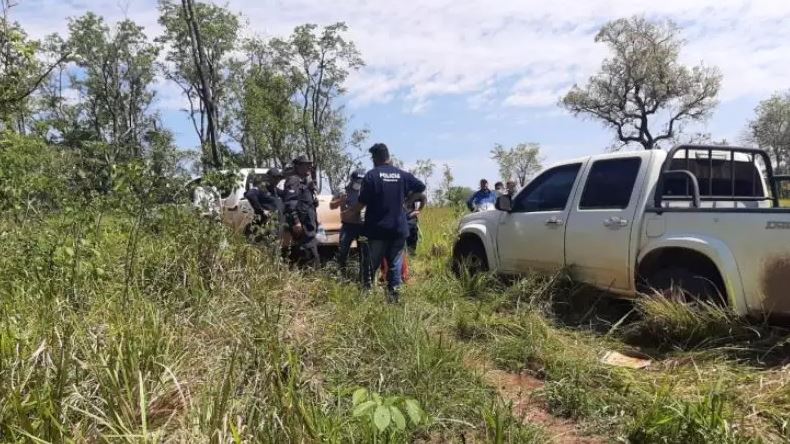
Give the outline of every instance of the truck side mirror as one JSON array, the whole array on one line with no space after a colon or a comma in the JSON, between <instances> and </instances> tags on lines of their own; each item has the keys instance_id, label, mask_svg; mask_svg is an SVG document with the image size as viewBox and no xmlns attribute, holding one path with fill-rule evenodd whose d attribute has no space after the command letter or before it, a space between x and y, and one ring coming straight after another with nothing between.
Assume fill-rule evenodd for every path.
<instances>
[{"instance_id":1,"label":"truck side mirror","mask_svg":"<svg viewBox=\"0 0 790 444\"><path fill-rule=\"evenodd\" d=\"M495 204L495 208L500 211L508 212L512 211L512 204L511 197L507 195L502 195L497 198Z\"/></svg>"}]
</instances>

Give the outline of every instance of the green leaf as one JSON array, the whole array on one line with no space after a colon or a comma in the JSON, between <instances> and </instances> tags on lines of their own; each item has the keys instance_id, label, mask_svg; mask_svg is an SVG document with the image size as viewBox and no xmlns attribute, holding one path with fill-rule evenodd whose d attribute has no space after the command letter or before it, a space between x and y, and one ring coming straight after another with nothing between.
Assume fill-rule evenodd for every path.
<instances>
[{"instance_id":1,"label":"green leaf","mask_svg":"<svg viewBox=\"0 0 790 444\"><path fill-rule=\"evenodd\" d=\"M363 415L365 414L372 408L376 405L374 401L367 401L360 404L354 408L353 413L352 413L354 417L358 417Z\"/></svg>"},{"instance_id":2,"label":"green leaf","mask_svg":"<svg viewBox=\"0 0 790 444\"><path fill-rule=\"evenodd\" d=\"M411 399L407 399L405 402L406 411L413 424L417 425L421 422L423 415L422 410L416 400Z\"/></svg>"},{"instance_id":3,"label":"green leaf","mask_svg":"<svg viewBox=\"0 0 790 444\"><path fill-rule=\"evenodd\" d=\"M75 253L73 248L71 247L65 247L65 252L69 257L73 257Z\"/></svg>"},{"instance_id":4,"label":"green leaf","mask_svg":"<svg viewBox=\"0 0 790 444\"><path fill-rule=\"evenodd\" d=\"M377 405L382 405L383 401L381 396L379 394L375 393L373 393L372 396Z\"/></svg>"},{"instance_id":5,"label":"green leaf","mask_svg":"<svg viewBox=\"0 0 790 444\"><path fill-rule=\"evenodd\" d=\"M378 406L375 411L374 416L374 423L380 432L384 432L389 425L391 420L390 412L388 408L383 406Z\"/></svg>"},{"instance_id":6,"label":"green leaf","mask_svg":"<svg viewBox=\"0 0 790 444\"><path fill-rule=\"evenodd\" d=\"M401 412L398 408L394 406L390 406L389 409L392 420L395 425L397 429L403 431L406 427L406 422L405 418Z\"/></svg>"},{"instance_id":7,"label":"green leaf","mask_svg":"<svg viewBox=\"0 0 790 444\"><path fill-rule=\"evenodd\" d=\"M365 400L368 396L368 391L364 388L359 388L354 392L352 396L352 400L353 406L357 406L358 405Z\"/></svg>"}]
</instances>

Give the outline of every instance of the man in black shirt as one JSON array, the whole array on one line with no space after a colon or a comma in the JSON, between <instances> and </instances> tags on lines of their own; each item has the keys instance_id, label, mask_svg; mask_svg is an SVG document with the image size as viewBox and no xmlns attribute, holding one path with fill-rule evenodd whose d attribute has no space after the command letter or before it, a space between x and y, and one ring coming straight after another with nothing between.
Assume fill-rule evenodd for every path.
<instances>
[{"instance_id":1,"label":"man in black shirt","mask_svg":"<svg viewBox=\"0 0 790 444\"><path fill-rule=\"evenodd\" d=\"M317 248L318 243L316 237L318 229L318 224L316 208L318 204L314 184L311 179L312 162L305 156L300 156L293 160L294 173L286 178L284 186L284 211L286 220L289 226L293 241L292 257L299 263L305 263L317 268L320 264L320 259Z\"/></svg>"},{"instance_id":2,"label":"man in black shirt","mask_svg":"<svg viewBox=\"0 0 790 444\"><path fill-rule=\"evenodd\" d=\"M279 239L283 234L285 225L284 206L282 198L282 192L277 189L277 184L283 179L283 175L278 168L272 168L267 171L265 186L261 190L262 192L259 198L260 203L262 207L268 214L268 218L272 231L274 229Z\"/></svg>"},{"instance_id":3,"label":"man in black shirt","mask_svg":"<svg viewBox=\"0 0 790 444\"><path fill-rule=\"evenodd\" d=\"M368 239L372 281L375 282L375 274L383 259L388 262L388 298L390 302L399 302L399 288L401 284L401 275L402 255L409 232L404 204L409 193L423 193L426 185L409 173L392 166L389 152L387 146L378 142L369 149L375 167L363 178L358 207L366 207L364 226L364 233Z\"/></svg>"},{"instance_id":4,"label":"man in black shirt","mask_svg":"<svg viewBox=\"0 0 790 444\"><path fill-rule=\"evenodd\" d=\"M244 194L244 198L248 201L254 212L254 220L246 227L246 233L251 241L258 241L259 235L263 234L263 228L269 219L269 215L262 203L263 195L264 181L262 177L255 177L250 187Z\"/></svg>"}]
</instances>

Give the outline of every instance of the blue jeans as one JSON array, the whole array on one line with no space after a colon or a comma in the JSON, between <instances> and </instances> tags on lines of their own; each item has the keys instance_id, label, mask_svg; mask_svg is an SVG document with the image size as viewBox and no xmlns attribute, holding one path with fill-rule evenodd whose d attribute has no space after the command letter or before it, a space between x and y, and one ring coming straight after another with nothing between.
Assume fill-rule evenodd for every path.
<instances>
[{"instance_id":1,"label":"blue jeans","mask_svg":"<svg viewBox=\"0 0 790 444\"><path fill-rule=\"evenodd\" d=\"M386 259L388 264L388 274L387 278L390 300L397 299L397 291L401 284L401 272L403 256L403 252L405 245L405 239L400 238L391 240L371 239L368 240L368 245L370 261L370 275L375 283L376 272L381 265L382 259Z\"/></svg>"},{"instance_id":2,"label":"blue jeans","mask_svg":"<svg viewBox=\"0 0 790 444\"><path fill-rule=\"evenodd\" d=\"M350 249L352 243L359 238L362 232L363 226L362 224L355 224L343 223L341 228L338 253L337 258L338 264L341 269L345 268L347 262Z\"/></svg>"}]
</instances>

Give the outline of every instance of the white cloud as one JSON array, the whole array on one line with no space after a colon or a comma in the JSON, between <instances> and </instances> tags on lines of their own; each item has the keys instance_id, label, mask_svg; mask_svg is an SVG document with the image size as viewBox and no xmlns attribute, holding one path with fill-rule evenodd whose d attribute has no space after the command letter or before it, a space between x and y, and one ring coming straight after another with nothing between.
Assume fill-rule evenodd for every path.
<instances>
[{"instance_id":1,"label":"white cloud","mask_svg":"<svg viewBox=\"0 0 790 444\"><path fill-rule=\"evenodd\" d=\"M782 0L604 0L592 1L570 0L405 0L398 2L343 0L332 2L321 0L230 0L229 8L242 12L248 19L249 33L267 36L288 34L295 25L307 22L325 24L344 20L351 28L350 36L360 48L368 66L348 79L352 107L403 99L405 112L424 112L434 97L445 95L466 95L471 108L485 108L500 104L521 107L552 107L563 92L575 82L582 81L595 71L606 49L592 40L601 23L614 18L636 14L673 19L680 24L689 43L682 56L690 63L704 62L720 67L725 76L721 99L728 100L750 95L763 95L788 86L790 39L790 1ZM89 9L115 20L127 16L145 26L151 35L158 32L156 2L148 0L101 0L83 4L50 0L29 0L21 3L11 13L34 35L66 31L66 17L80 15ZM161 93L163 105L174 107L179 103L171 93Z\"/></svg>"}]
</instances>

